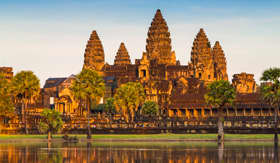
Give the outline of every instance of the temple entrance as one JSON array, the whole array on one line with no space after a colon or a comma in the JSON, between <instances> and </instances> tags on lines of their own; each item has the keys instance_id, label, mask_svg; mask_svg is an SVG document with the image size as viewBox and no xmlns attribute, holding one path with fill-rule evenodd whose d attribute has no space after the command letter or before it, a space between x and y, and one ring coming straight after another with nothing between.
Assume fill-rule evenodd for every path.
<instances>
[{"instance_id":1,"label":"temple entrance","mask_svg":"<svg viewBox=\"0 0 280 163\"><path fill-rule=\"evenodd\" d=\"M73 113L72 102L71 98L68 96L61 96L58 100L56 105L56 107L57 105L56 110L63 114L69 114Z\"/></svg>"}]
</instances>

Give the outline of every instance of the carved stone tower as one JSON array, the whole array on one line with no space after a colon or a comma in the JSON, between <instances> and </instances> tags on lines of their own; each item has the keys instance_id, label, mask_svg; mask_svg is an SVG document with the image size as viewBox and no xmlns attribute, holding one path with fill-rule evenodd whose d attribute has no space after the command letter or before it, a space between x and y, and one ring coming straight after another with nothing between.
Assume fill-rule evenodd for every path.
<instances>
[{"instance_id":1,"label":"carved stone tower","mask_svg":"<svg viewBox=\"0 0 280 163\"><path fill-rule=\"evenodd\" d=\"M104 52L102 44L98 36L96 31L93 31L91 34L91 35L86 46L85 52L84 55L84 63L83 68L89 68L97 71L101 71L101 70L104 65Z\"/></svg>"},{"instance_id":2,"label":"carved stone tower","mask_svg":"<svg viewBox=\"0 0 280 163\"><path fill-rule=\"evenodd\" d=\"M226 64L226 60L224 52L221 47L219 42L217 40L212 50L213 57L214 63L214 78L216 78L218 80L228 80L228 77Z\"/></svg>"},{"instance_id":3,"label":"carved stone tower","mask_svg":"<svg viewBox=\"0 0 280 163\"><path fill-rule=\"evenodd\" d=\"M233 75L232 84L236 89L237 92L240 93L255 93L257 89L256 83L254 79L254 75L252 74L250 74L242 72L242 73L239 74L235 74Z\"/></svg>"},{"instance_id":4,"label":"carved stone tower","mask_svg":"<svg viewBox=\"0 0 280 163\"><path fill-rule=\"evenodd\" d=\"M123 42L121 43L115 58L114 63L116 65L124 65L131 64L130 56L129 55L124 43Z\"/></svg>"},{"instance_id":5,"label":"carved stone tower","mask_svg":"<svg viewBox=\"0 0 280 163\"><path fill-rule=\"evenodd\" d=\"M159 64L171 64L175 65L176 63L175 53L172 54L171 48L172 50L171 44L170 33L166 22L162 15L160 10L158 9L154 17L148 32L148 37L146 40L146 51L149 59L151 60L156 59Z\"/></svg>"},{"instance_id":6,"label":"carved stone tower","mask_svg":"<svg viewBox=\"0 0 280 163\"><path fill-rule=\"evenodd\" d=\"M211 45L203 29L201 28L194 41L191 53L191 67L193 70L193 77L199 78L201 80L208 82L214 81L214 69L213 58L211 52Z\"/></svg>"}]
</instances>

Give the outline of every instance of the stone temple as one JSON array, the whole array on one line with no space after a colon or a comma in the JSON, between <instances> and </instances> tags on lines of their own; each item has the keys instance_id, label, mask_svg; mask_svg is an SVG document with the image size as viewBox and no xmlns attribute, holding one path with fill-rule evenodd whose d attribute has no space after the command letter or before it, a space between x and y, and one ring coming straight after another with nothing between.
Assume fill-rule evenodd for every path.
<instances>
[{"instance_id":1,"label":"stone temple","mask_svg":"<svg viewBox=\"0 0 280 163\"><path fill-rule=\"evenodd\" d=\"M130 60L129 52L127 50L124 43L120 43L120 47L115 56L114 64L110 65L105 62L102 41L95 30L91 33L84 55L84 68L90 68L97 71L104 76L106 83L107 89L105 98L113 95L117 87L126 82L139 82L144 86L146 95L148 100L156 101L161 107L163 112L168 112L169 115L178 114L186 114L186 109L206 105L203 97L208 83L218 80L228 80L226 57L219 41L215 42L213 47L208 39L205 30L200 28L193 42L191 53L191 57L189 62L185 61L186 65L181 65L177 59L175 52L172 48L172 44L167 23L158 8L154 17L148 30L146 42L146 49L143 53L141 59L136 59L134 63ZM247 97L249 94L255 98L260 98L256 93L256 84L252 74L243 73L239 74L234 74L233 83L239 93Z\"/></svg>"},{"instance_id":2,"label":"stone temple","mask_svg":"<svg viewBox=\"0 0 280 163\"><path fill-rule=\"evenodd\" d=\"M102 35L99 35L95 30L91 33L84 52L84 61L83 68L93 69L103 76L106 87L103 103L109 97L113 96L117 88L121 85L128 82L138 82L143 85L147 99L159 103L161 116L156 118L164 118L162 121L167 123L172 126L178 122L176 120L183 119L188 124L196 125L201 124L192 120L203 120L210 116L208 123L212 124L211 118L217 116L217 109L207 105L204 99L207 85L212 82L218 80L229 80L227 72L227 63L225 53L222 48L222 44L218 40L212 46L204 29L199 29L194 39L192 47L189 61L183 61L181 66L180 61L176 60L176 55L172 45L171 35L166 21L162 15L161 11L157 10L155 15L147 32L146 46L141 58L131 62L130 54L124 42L121 42L119 47L116 51L113 65L106 63L102 40ZM66 120L65 129L76 129L87 124L85 117L85 110L74 98L69 88L75 79L75 75L69 75L68 77L47 79L38 99L28 107L29 122L35 122L29 125L35 127L40 120L40 114L43 108L54 108L62 113L65 120ZM242 73L233 75L232 84L236 89L237 95L234 106L224 106L224 113L229 122L234 125L248 125L243 121L247 121L250 126L252 121L258 125L267 124L274 113L274 109L262 100L259 87L254 80L254 75L243 72ZM20 129L21 115L19 114L11 119L5 132L10 132L17 133ZM108 115L102 114L103 118L101 118L99 116L93 115L92 123L103 125L109 122ZM6 78L10 80L13 76L13 70L9 67L0 67L0 73L4 74ZM121 119L117 120L113 120L116 126L120 125ZM21 104L16 109L21 111ZM265 126L269 128L270 124ZM119 118L117 114L115 118Z\"/></svg>"},{"instance_id":3,"label":"stone temple","mask_svg":"<svg viewBox=\"0 0 280 163\"><path fill-rule=\"evenodd\" d=\"M212 114L213 109L209 109L204 100L204 96L207 84L217 80L228 80L226 57L219 40L212 46L203 28L199 29L194 39L189 61L184 61L185 65L181 65L180 61L176 60L176 56L175 52L172 48L172 42L167 23L160 10L157 10L149 28L147 33L146 48L142 55L141 59L136 59L133 63L125 45L125 43L121 42L119 48L116 52L113 66L105 62L105 55L101 38L95 30L91 33L84 52L84 63L83 68L89 68L94 70L104 77L106 88L104 100L109 97L112 97L118 87L122 84L129 82L140 82L145 89L147 100L151 100L156 102L160 105L161 113L170 116L202 116L208 114ZM70 93L69 88L74 79L73 74L68 77L62 78L49 78L46 82L41 94L41 103L43 107L49 107L50 103L50 97L54 97L55 108L66 114L73 114L78 113L78 105ZM238 92L236 106L239 110L240 114L245 112L244 109L253 108L259 108L264 106L260 102L260 95L253 74L242 73L233 75L232 83ZM234 112L232 109L228 112Z\"/></svg>"}]
</instances>

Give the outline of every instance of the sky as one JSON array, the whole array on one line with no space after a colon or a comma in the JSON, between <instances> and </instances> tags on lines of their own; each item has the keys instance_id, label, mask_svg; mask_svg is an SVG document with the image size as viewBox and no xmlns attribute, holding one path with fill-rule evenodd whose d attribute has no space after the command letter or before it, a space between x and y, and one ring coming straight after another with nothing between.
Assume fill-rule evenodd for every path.
<instances>
[{"instance_id":1,"label":"sky","mask_svg":"<svg viewBox=\"0 0 280 163\"><path fill-rule=\"evenodd\" d=\"M244 72L255 74L255 80L259 83L259 79L263 71L271 67L280 67L280 1L240 0L231 1L203 0L199 1L177 0L124 0L120 1L112 0L0 0L0 66L13 67L15 73L24 70L31 70L39 77L42 87L48 77L66 77L80 72L83 65L83 58L86 44L92 30L96 30L102 42L105 53L105 62L112 64L120 43L124 41L133 63L135 59L141 58L145 48L148 29L157 9L161 9L163 16L166 20L171 34L172 47L176 54L176 58L185 66L190 60L190 54L193 41L200 28L204 29L212 45L218 40L226 54L228 75L231 81L233 74Z\"/></svg>"}]
</instances>

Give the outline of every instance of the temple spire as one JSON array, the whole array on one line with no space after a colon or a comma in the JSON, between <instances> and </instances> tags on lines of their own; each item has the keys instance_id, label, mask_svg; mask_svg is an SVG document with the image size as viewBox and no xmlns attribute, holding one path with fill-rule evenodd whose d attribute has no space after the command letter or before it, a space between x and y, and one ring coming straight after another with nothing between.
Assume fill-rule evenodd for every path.
<instances>
[{"instance_id":1,"label":"temple spire","mask_svg":"<svg viewBox=\"0 0 280 163\"><path fill-rule=\"evenodd\" d=\"M124 65L131 64L130 56L129 55L124 43L123 42L121 43L115 58L114 63L116 65Z\"/></svg>"},{"instance_id":2,"label":"temple spire","mask_svg":"<svg viewBox=\"0 0 280 163\"><path fill-rule=\"evenodd\" d=\"M192 60L193 64L197 64L197 62L202 61L208 61L203 58L207 57L205 58L211 58L211 45L203 29L204 28L201 28L196 36L196 38L194 40L192 49L191 54L191 62Z\"/></svg>"},{"instance_id":3,"label":"temple spire","mask_svg":"<svg viewBox=\"0 0 280 163\"><path fill-rule=\"evenodd\" d=\"M160 10L158 9L151 23L151 25L148 32L148 37L146 40L146 51L149 59L153 60L154 58L160 64L176 64L176 58L174 63L174 56L172 56L171 48L172 50L171 44L170 33L166 22L162 15Z\"/></svg>"},{"instance_id":4,"label":"temple spire","mask_svg":"<svg viewBox=\"0 0 280 163\"><path fill-rule=\"evenodd\" d=\"M83 68L89 68L98 71L100 71L104 65L104 52L102 44L96 31L94 29L91 34L89 39L87 43L84 55L84 63Z\"/></svg>"},{"instance_id":5,"label":"temple spire","mask_svg":"<svg viewBox=\"0 0 280 163\"><path fill-rule=\"evenodd\" d=\"M191 54L191 62L190 66L193 71L193 76L200 79L201 80L203 80L207 82L211 82L215 80L214 75L214 69L213 58L211 52L211 45L203 29L201 28L196 36L196 37L194 40L192 49Z\"/></svg>"},{"instance_id":6,"label":"temple spire","mask_svg":"<svg viewBox=\"0 0 280 163\"><path fill-rule=\"evenodd\" d=\"M215 76L217 79L218 80L228 80L227 68L225 55L219 42L220 41L216 41L214 46L212 50L213 58L214 62Z\"/></svg>"}]
</instances>

